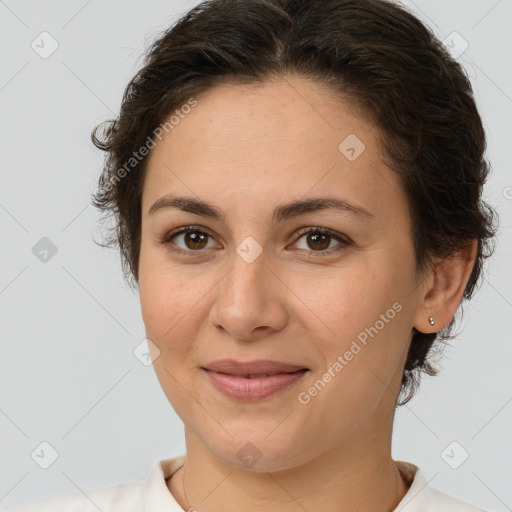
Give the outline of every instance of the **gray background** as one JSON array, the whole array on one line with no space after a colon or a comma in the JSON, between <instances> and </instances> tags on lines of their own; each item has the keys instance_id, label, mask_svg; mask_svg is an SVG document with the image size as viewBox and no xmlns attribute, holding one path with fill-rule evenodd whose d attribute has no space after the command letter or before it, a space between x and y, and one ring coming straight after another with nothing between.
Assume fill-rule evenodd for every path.
<instances>
[{"instance_id":1,"label":"gray background","mask_svg":"<svg viewBox=\"0 0 512 512\"><path fill-rule=\"evenodd\" d=\"M33 500L144 478L156 460L184 453L183 425L165 398L151 366L145 366L132 353L145 337L138 297L124 283L116 252L98 247L91 238L99 239L98 215L89 202L104 156L88 141L92 127L117 112L125 85L141 64L146 42L197 2L65 0L57 1L0 0L0 144L0 225L2 236L0 252L0 508L10 509ZM425 380L416 398L397 412L393 444L393 458L417 463L432 486L492 511L512 510L512 389L511 360L512 272L510 262L512 243L512 178L510 158L512 98L512 79L510 66L512 1L417 0L405 2L444 40L460 33L455 50L466 40L469 46L459 57L472 80L488 136L488 155L494 170L484 195L501 214L500 241L480 291L465 310L461 334L445 352L440 376ZM458 469L452 469L441 454L455 440L470 456ZM45 60L30 45L45 30L60 46ZM58 248L44 263L31 250L45 236ZM59 457L46 470L39 466L52 455L44 441L56 449ZM461 447L448 448L452 461L461 458Z\"/></svg>"}]
</instances>

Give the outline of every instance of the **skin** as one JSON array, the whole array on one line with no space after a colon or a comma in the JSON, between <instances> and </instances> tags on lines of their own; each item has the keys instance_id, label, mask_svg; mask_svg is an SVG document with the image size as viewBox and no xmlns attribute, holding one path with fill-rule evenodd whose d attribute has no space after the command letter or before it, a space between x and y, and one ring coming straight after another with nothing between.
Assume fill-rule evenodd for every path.
<instances>
[{"instance_id":1,"label":"skin","mask_svg":"<svg viewBox=\"0 0 512 512\"><path fill-rule=\"evenodd\" d=\"M393 511L408 490L390 453L394 410L413 327L422 332L436 332L447 326L457 310L474 262L477 242L421 275L416 272L408 206L397 175L384 164L377 129L348 103L320 84L292 74L257 86L222 84L197 97L198 105L151 150L142 199L142 229L139 274L140 301L147 337L154 343L154 370L169 401L185 425L187 463L166 484L182 508L210 512L271 510L290 511ZM262 358L290 362L310 369L300 383L252 404L223 396L211 384L200 366L224 357L245 361ZM374 324L397 302L402 308L307 405L299 402L298 395L313 385L362 332ZM316 211L273 224L272 213L276 206L298 199L327 196L341 198L371 211L373 219L333 210ZM174 208L147 213L153 203L166 194L191 197L212 203L225 212L224 222ZM200 244L180 234L165 246L159 240L182 226L200 226L209 236ZM330 236L325 243L297 233L301 228L325 227L350 240L349 246ZM351 133L365 143L365 150L352 162L337 147ZM237 253L236 248L250 235L264 251L250 264ZM262 454L258 462L249 468L236 454L249 442ZM187 254L173 252L172 247L183 249ZM429 316L435 316L435 326L430 326Z\"/></svg>"}]
</instances>

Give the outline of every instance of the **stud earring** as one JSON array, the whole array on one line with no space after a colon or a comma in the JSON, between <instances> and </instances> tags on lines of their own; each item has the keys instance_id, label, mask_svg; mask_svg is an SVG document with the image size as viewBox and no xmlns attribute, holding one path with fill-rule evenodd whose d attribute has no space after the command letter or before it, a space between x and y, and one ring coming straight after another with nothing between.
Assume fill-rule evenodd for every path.
<instances>
[{"instance_id":1,"label":"stud earring","mask_svg":"<svg viewBox=\"0 0 512 512\"><path fill-rule=\"evenodd\" d=\"M430 317L429 319L430 325L434 325L435 323L434 317Z\"/></svg>"}]
</instances>

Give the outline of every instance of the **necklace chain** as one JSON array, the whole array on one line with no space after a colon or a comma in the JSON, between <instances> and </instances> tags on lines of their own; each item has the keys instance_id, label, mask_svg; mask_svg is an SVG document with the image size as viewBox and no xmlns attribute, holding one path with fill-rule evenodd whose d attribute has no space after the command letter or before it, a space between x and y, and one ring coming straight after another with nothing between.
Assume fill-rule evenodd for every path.
<instances>
[{"instance_id":1,"label":"necklace chain","mask_svg":"<svg viewBox=\"0 0 512 512\"><path fill-rule=\"evenodd\" d=\"M186 460L185 463L181 466L178 469L175 474L182 469L183 469L182 490L184 496L188 507L186 512L198 512L195 508L191 506L186 493L185 488L185 486ZM401 483L405 483L405 481L403 477L402 472L398 465L396 465L397 468L399 472L400 480L401 478ZM406 490L410 486L406 484Z\"/></svg>"},{"instance_id":2,"label":"necklace chain","mask_svg":"<svg viewBox=\"0 0 512 512\"><path fill-rule=\"evenodd\" d=\"M186 494L185 487L185 483L184 485L185 479L185 475L186 469L185 464L186 466L186 460L185 463L178 469L183 469L182 489L187 505L188 506L187 511L196 510L192 507L191 507L190 503Z\"/></svg>"}]
</instances>

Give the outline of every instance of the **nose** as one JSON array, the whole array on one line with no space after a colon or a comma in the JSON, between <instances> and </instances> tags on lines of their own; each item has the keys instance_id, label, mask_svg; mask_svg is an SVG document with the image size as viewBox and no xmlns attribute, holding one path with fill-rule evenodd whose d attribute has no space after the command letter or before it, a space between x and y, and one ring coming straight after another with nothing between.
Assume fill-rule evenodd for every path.
<instances>
[{"instance_id":1,"label":"nose","mask_svg":"<svg viewBox=\"0 0 512 512\"><path fill-rule=\"evenodd\" d=\"M223 330L232 337L239 340L253 340L268 336L272 333L281 330L286 325L287 317L286 298L290 292L278 274L277 265L270 266L264 251L253 262L234 251L230 269L218 283L210 312L209 320L216 329Z\"/></svg>"}]
</instances>

